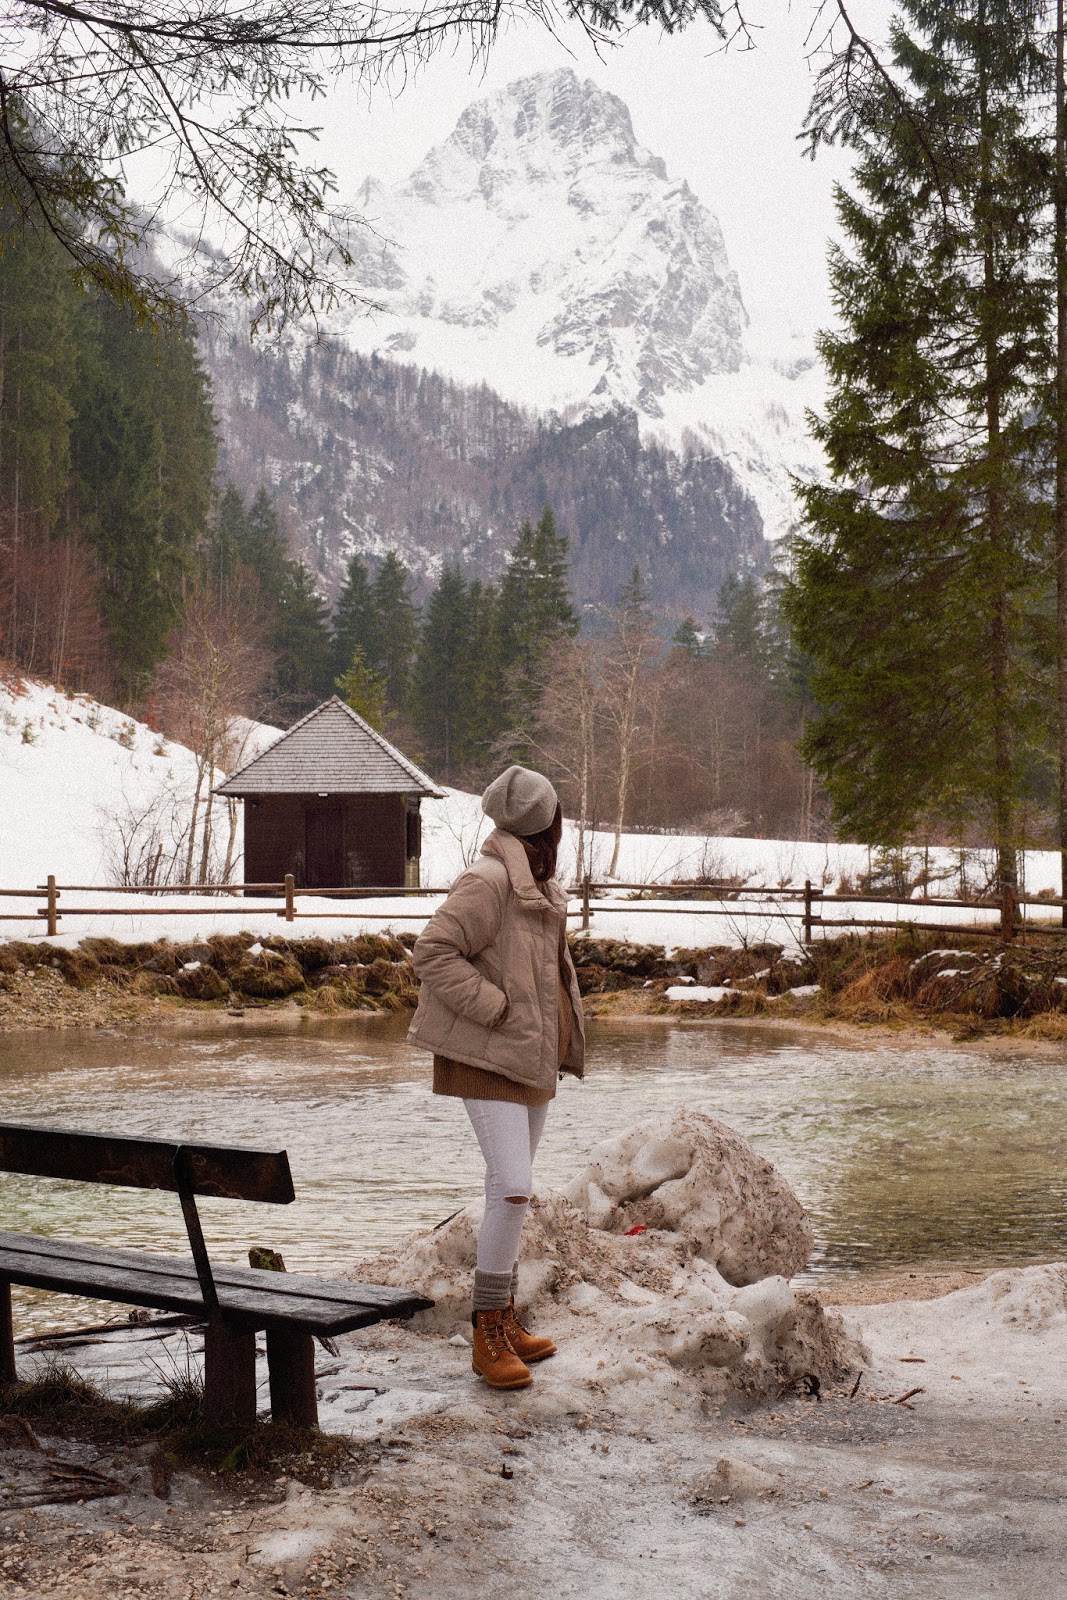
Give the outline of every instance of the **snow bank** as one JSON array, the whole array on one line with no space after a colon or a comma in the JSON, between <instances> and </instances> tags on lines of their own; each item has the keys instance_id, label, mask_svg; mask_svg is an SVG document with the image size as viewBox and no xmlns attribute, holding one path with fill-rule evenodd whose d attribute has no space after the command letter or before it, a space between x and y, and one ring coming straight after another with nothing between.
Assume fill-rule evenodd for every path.
<instances>
[{"instance_id":1,"label":"snow bank","mask_svg":"<svg viewBox=\"0 0 1067 1600\"><path fill-rule=\"evenodd\" d=\"M138 816L167 833L187 818L195 779L195 755L136 720L84 696L72 696L45 684L0 685L0 888L28 888L27 899L0 902L0 937L42 937L42 923L3 921L3 914L24 916L38 909L37 886L53 873L61 884L108 885L117 882L123 842ZM652 884L707 877L767 887L763 899L717 905L704 901L635 902L621 889L595 909L590 932L596 937L679 949L771 942L795 949L800 927L795 899L787 905L774 890L812 884L829 888L868 872L872 859L866 846L631 832L622 838L616 881ZM245 927L257 935L278 931L278 902L240 907L233 902L113 896L123 909L108 917L74 917L77 906L101 903L69 892L63 894L61 937L72 944L89 934L136 941L165 937L181 941ZM443 800L424 803L422 883L443 890L477 857L490 828L477 796L450 788ZM295 935L328 937L344 932L418 931L440 902L436 896L422 899L363 901L357 906L302 899ZM1028 853L1024 880L1029 893L1058 887L1059 858L1051 852ZM614 845L610 834L596 831L585 838L592 877L603 883ZM262 723L245 724L242 760L266 748L281 732ZM571 882L577 860L577 828L565 824L560 876ZM892 922L897 906L877 901L840 910ZM943 908L913 904L906 914L917 922L945 920ZM957 863L953 851L930 851L931 865L947 873ZM214 837L225 841L229 818L219 804ZM995 925L996 912L974 912L973 921ZM711 999L713 993L692 991L686 1000ZM240 814L235 848L241 849ZM576 901L570 927L578 926Z\"/></svg>"},{"instance_id":2,"label":"snow bank","mask_svg":"<svg viewBox=\"0 0 1067 1600\"><path fill-rule=\"evenodd\" d=\"M865 845L679 834L624 833L614 882L621 884L665 884L704 878L766 888L764 897L716 903L705 900L634 900L623 890L600 889L589 929L593 937L683 949L771 942L793 951L799 943L800 909L797 899L776 896L775 890L800 890L806 881L833 893L843 880L855 883L872 869L872 853ZM489 829L477 796L449 788L443 801L424 804L422 882L433 887L445 887L476 858ZM910 901L895 903L883 899L825 908L827 918L867 917L893 925L906 904L908 921L939 923L954 919L995 928L999 913L990 910L956 911ZM1030 851L1021 859L1026 893L1059 892L1059 858L1054 852ZM585 840L590 876L604 886L615 841L610 832L594 831ZM565 882L575 881L579 831L573 822L565 821L560 853L560 877ZM958 853L946 847L928 851L932 871L945 874L944 894L957 893ZM712 1001L722 997L712 988L683 995L671 992L668 998ZM972 877L978 869L972 859L967 868Z\"/></svg>"},{"instance_id":3,"label":"snow bank","mask_svg":"<svg viewBox=\"0 0 1067 1600\"><path fill-rule=\"evenodd\" d=\"M704 877L776 889L801 888L806 881L832 892L843 877L856 880L872 870L872 852L866 845L678 833L624 833L615 880L621 883L664 884ZM491 827L481 811L480 796L448 788L444 802L426 802L423 808L423 881L433 886L446 885L475 859ZM1022 859L1027 894L1059 889L1059 856L1053 851L1028 851ZM597 883L606 883L614 842L612 833L600 830L585 835L590 874ZM560 854L561 877L574 880L578 834L574 823L565 821ZM945 847L929 850L931 870L951 875L959 871L958 851ZM915 907L935 920L945 920L944 907ZM945 893L956 893L954 881L947 878ZM973 856L967 870L973 875L976 869ZM861 914L859 905L846 914Z\"/></svg>"},{"instance_id":4,"label":"snow bank","mask_svg":"<svg viewBox=\"0 0 1067 1600\"><path fill-rule=\"evenodd\" d=\"M1051 1405L1062 1406L1064 1393L1063 1352L1067 1337L1067 1263L998 1270L976 1285L935 1299L843 1308L846 1323L868 1348L873 1374L892 1385L907 1377L923 1387L924 1404L979 1402L986 1408L1022 1413Z\"/></svg>"},{"instance_id":5,"label":"snow bank","mask_svg":"<svg viewBox=\"0 0 1067 1600\"><path fill-rule=\"evenodd\" d=\"M14 685L0 683L0 811L5 825L0 832L0 887L33 888L53 873L61 883L104 885L115 881L115 856L121 849L118 827L162 801L164 810L187 805L195 783L195 756L185 746L169 741L149 726L86 696L71 695L46 684L24 680ZM242 723L245 760L278 738L278 730L258 723Z\"/></svg>"},{"instance_id":6,"label":"snow bank","mask_svg":"<svg viewBox=\"0 0 1067 1600\"><path fill-rule=\"evenodd\" d=\"M595 1151L592 1163L565 1192L536 1194L523 1236L519 1296L537 1326L549 1329L559 1345L551 1389L531 1403L566 1411L588 1404L589 1390L608 1392L621 1383L657 1404L717 1406L814 1372L825 1377L849 1364L853 1354L836 1316L826 1314L813 1296L793 1289L783 1273L800 1269L811 1250L811 1232L799 1203L779 1175L731 1130L699 1112L683 1109L670 1119L639 1127ZM436 1307L413 1320L415 1328L468 1338L469 1305L482 1205L477 1202L395 1252L360 1264L354 1277L414 1286L434 1299ZM618 1232L624 1222L645 1232Z\"/></svg>"}]
</instances>

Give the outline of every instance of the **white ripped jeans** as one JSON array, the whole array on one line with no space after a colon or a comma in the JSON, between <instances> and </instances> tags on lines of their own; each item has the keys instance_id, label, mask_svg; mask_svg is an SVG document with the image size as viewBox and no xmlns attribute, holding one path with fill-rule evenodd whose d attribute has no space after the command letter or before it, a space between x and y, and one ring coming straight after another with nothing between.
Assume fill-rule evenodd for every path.
<instances>
[{"instance_id":1,"label":"white ripped jeans","mask_svg":"<svg viewBox=\"0 0 1067 1600\"><path fill-rule=\"evenodd\" d=\"M533 1160L547 1119L548 1105L530 1107L503 1101L463 1100L486 1162L484 1218L478 1241L477 1270L495 1274L510 1273L518 1257L520 1240L532 1189Z\"/></svg>"}]
</instances>

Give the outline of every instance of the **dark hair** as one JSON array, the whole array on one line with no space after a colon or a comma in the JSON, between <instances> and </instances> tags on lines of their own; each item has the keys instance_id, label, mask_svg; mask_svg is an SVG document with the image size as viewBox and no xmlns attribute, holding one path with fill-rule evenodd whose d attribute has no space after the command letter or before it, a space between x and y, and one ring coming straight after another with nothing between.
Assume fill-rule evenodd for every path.
<instances>
[{"instance_id":1,"label":"dark hair","mask_svg":"<svg viewBox=\"0 0 1067 1600\"><path fill-rule=\"evenodd\" d=\"M545 883L556 875L558 847L562 836L562 808L558 802L552 822L547 828L529 836L521 837L535 881Z\"/></svg>"}]
</instances>

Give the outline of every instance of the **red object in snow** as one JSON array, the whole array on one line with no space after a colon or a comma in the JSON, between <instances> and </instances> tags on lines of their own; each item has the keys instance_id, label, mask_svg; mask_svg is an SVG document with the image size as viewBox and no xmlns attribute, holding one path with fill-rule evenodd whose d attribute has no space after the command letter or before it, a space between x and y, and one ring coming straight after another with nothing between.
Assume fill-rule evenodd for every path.
<instances>
[{"instance_id":1,"label":"red object in snow","mask_svg":"<svg viewBox=\"0 0 1067 1600\"><path fill-rule=\"evenodd\" d=\"M624 1236L629 1237L642 1234L647 1231L646 1225L637 1225L625 1231Z\"/></svg>"}]
</instances>

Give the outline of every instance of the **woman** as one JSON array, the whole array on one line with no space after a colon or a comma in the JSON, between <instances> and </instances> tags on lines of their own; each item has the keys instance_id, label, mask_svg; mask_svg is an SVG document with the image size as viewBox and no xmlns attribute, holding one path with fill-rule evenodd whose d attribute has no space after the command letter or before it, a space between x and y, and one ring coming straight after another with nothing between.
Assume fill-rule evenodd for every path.
<instances>
[{"instance_id":1,"label":"woman","mask_svg":"<svg viewBox=\"0 0 1067 1600\"><path fill-rule=\"evenodd\" d=\"M483 795L482 809L497 826L483 845L480 859L458 879L414 946L413 962L421 984L419 1004L409 1034L410 1041L433 1052L433 1093L463 1098L486 1163L485 1214L479 1237L472 1306L473 1368L492 1388L521 1388L532 1382L529 1365L556 1353L551 1339L533 1337L517 1319L514 1301L520 1238L532 1190L532 1165L559 1074L584 1075L584 1033L577 979L566 941L566 896L554 879L563 818L554 788L543 775L514 764L492 783Z\"/></svg>"}]
</instances>

